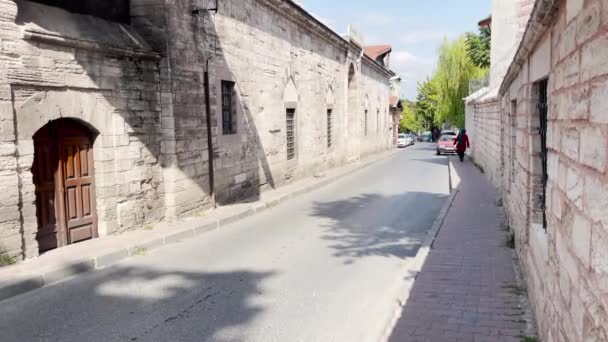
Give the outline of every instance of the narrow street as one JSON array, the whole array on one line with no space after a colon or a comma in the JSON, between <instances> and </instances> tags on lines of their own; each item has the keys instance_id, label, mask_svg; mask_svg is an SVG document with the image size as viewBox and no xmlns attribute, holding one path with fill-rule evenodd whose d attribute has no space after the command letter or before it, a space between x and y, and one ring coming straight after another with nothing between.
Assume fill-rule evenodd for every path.
<instances>
[{"instance_id":1,"label":"narrow street","mask_svg":"<svg viewBox=\"0 0 608 342\"><path fill-rule=\"evenodd\" d=\"M58 284L5 301L0 306L2 341L354 341L377 339L391 315L399 285L407 274L406 261L416 255L418 248L445 202L449 192L447 158L434 156L434 145L418 144L316 191L294 199L271 210L236 223L225 229L166 247L126 261L110 268Z\"/></svg>"}]
</instances>

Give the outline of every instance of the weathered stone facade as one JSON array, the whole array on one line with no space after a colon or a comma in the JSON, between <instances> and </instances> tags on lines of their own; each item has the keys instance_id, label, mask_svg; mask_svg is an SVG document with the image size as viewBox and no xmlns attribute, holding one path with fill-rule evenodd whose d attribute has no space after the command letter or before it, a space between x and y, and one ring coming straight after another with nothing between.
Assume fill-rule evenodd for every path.
<instances>
[{"instance_id":1,"label":"weathered stone facade","mask_svg":"<svg viewBox=\"0 0 608 342\"><path fill-rule=\"evenodd\" d=\"M501 170L492 180L500 188L511 226L516 236L516 249L524 267L531 299L538 321L540 336L543 341L604 341L608 340L608 227L608 90L606 61L608 57L608 2L603 0L568 0L540 1L536 3L521 44L498 93L500 111L491 119L500 121L501 146L498 158L493 157L478 161L487 168ZM546 197L543 202L542 128L540 106L544 79L548 80L547 97L548 106L546 139L547 153ZM477 135L477 144L485 144L486 140ZM546 215L546 227L543 221L543 211Z\"/></svg>"},{"instance_id":2,"label":"weathered stone facade","mask_svg":"<svg viewBox=\"0 0 608 342\"><path fill-rule=\"evenodd\" d=\"M291 1L275 0L222 1L216 14L202 9L199 1L132 0L126 13L73 13L61 8L44 5L47 1L0 0L0 190L0 254L38 256L36 193L32 170L35 151L33 137L38 130L53 120L75 120L86 125L93 137L96 210L99 234L106 235L167 219L172 219L208 210L215 206L258 195L261 191L356 160L362 156L392 147L392 119L389 115L389 78L394 74L361 53L361 47L331 31ZM226 135L222 132L221 81L234 81L237 97L236 134ZM286 108L295 108L296 159L286 160ZM332 145L328 148L327 109L332 109ZM209 75L209 107L211 115L207 121L205 70ZM130 20L112 20L126 14Z\"/></svg>"}]
</instances>

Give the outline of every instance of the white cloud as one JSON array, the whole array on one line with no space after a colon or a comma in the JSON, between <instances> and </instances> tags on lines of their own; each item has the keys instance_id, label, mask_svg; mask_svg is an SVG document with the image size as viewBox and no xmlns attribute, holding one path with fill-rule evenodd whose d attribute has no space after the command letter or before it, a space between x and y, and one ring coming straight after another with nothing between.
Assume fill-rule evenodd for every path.
<instances>
[{"instance_id":1,"label":"white cloud","mask_svg":"<svg viewBox=\"0 0 608 342\"><path fill-rule=\"evenodd\" d=\"M411 44L427 42L434 42L443 40L445 38L451 39L457 36L454 32L444 31L420 30L415 31L411 31L405 32L399 36L399 42L406 44Z\"/></svg>"},{"instance_id":2,"label":"white cloud","mask_svg":"<svg viewBox=\"0 0 608 342\"><path fill-rule=\"evenodd\" d=\"M415 98L416 93L417 83L424 80L433 73L436 62L436 56L421 56L411 52L403 50L393 51L391 55L391 68L398 74L403 77L402 92L406 98L412 99Z\"/></svg>"}]
</instances>

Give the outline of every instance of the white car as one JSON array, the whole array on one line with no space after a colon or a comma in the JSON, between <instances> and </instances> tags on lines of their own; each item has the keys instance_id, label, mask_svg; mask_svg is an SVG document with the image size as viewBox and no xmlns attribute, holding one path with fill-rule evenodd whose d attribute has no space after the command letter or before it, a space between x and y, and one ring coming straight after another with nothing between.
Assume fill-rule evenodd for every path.
<instances>
[{"instance_id":1,"label":"white car","mask_svg":"<svg viewBox=\"0 0 608 342\"><path fill-rule=\"evenodd\" d=\"M400 148L404 148L408 146L408 144L406 134L400 133L399 135L398 133L397 147Z\"/></svg>"},{"instance_id":2,"label":"white car","mask_svg":"<svg viewBox=\"0 0 608 342\"><path fill-rule=\"evenodd\" d=\"M400 133L398 136L398 140L397 145L399 148L403 148L414 144L414 139L412 135L403 133Z\"/></svg>"}]
</instances>

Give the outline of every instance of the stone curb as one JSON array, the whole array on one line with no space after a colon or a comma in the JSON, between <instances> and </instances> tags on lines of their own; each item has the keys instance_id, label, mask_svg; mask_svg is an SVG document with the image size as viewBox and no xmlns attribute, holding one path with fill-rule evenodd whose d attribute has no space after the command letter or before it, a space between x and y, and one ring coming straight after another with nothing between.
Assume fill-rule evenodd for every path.
<instances>
[{"instance_id":1,"label":"stone curb","mask_svg":"<svg viewBox=\"0 0 608 342\"><path fill-rule=\"evenodd\" d=\"M137 255L141 250L148 251L178 242L190 239L218 229L277 206L290 199L303 195L330 184L348 175L354 174L379 161L395 154L400 150L395 150L384 153L377 157L362 162L350 164L351 168L344 171L295 191L267 201L252 203L250 207L223 217L214 220L208 223L191 228L168 231L140 242L120 247L114 250L86 259L74 260L50 271L45 271L38 274L35 273L12 281L3 282L0 286L0 302L13 297L53 284L69 279L88 272L114 265L121 261Z\"/></svg>"},{"instance_id":2,"label":"stone curb","mask_svg":"<svg viewBox=\"0 0 608 342\"><path fill-rule=\"evenodd\" d=\"M414 284L416 278L423 266L441 229L458 193L458 187L461 181L453 179L457 174L455 173L451 158L449 158L448 166L450 194L448 198L427 234L425 239L421 245L415 257L406 263L404 269L404 274L410 273L405 276L401 285L397 293L395 308L391 313L385 328L384 328L380 337L376 341L388 341L395 326L401 316L403 308L406 304L411 290Z\"/></svg>"}]
</instances>

